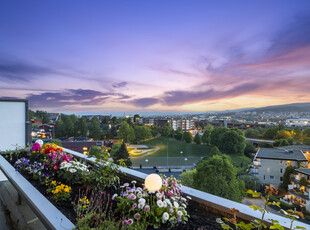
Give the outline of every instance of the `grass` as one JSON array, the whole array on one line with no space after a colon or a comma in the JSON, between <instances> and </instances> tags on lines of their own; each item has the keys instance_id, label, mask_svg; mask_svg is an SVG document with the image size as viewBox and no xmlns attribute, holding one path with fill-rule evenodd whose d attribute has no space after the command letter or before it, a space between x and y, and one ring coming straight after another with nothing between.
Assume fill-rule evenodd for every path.
<instances>
[{"instance_id":1,"label":"grass","mask_svg":"<svg viewBox=\"0 0 310 230\"><path fill-rule=\"evenodd\" d=\"M140 144L147 145L151 149L157 147L161 148L158 151L150 155L143 154L143 157L138 158L132 157L133 166L138 166L141 164L144 166L167 166L167 144L168 146L168 165L173 166L192 166L194 162L196 164L201 158L205 156L209 156L212 146L202 145L198 145L194 143L187 143L177 140L173 138L168 138L161 137L146 141ZM232 162L235 166L239 166L242 164L246 166L251 163L251 159L243 155L228 155L232 158ZM180 153L182 150L182 154Z\"/></svg>"}]
</instances>

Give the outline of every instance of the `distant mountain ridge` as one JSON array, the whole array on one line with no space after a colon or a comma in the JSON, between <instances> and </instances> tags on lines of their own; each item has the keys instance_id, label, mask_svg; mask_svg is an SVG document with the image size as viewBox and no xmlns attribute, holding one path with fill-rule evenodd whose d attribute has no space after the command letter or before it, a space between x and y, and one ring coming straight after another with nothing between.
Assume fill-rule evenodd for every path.
<instances>
[{"instance_id":1,"label":"distant mountain ridge","mask_svg":"<svg viewBox=\"0 0 310 230\"><path fill-rule=\"evenodd\" d=\"M247 110L250 111L265 112L269 111L270 112L310 112L310 103L294 103L290 104L278 105L264 107Z\"/></svg>"}]
</instances>

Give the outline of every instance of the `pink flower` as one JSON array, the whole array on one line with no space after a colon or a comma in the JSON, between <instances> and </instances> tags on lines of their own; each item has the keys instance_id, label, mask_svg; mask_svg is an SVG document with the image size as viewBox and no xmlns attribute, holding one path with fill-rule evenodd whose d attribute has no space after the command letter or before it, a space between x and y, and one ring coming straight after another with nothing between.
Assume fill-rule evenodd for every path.
<instances>
[{"instance_id":1,"label":"pink flower","mask_svg":"<svg viewBox=\"0 0 310 230\"><path fill-rule=\"evenodd\" d=\"M128 224L131 225L133 224L133 220L132 219L128 219Z\"/></svg>"},{"instance_id":2,"label":"pink flower","mask_svg":"<svg viewBox=\"0 0 310 230\"><path fill-rule=\"evenodd\" d=\"M139 219L140 218L140 214L138 213L137 212L134 216L135 219Z\"/></svg>"},{"instance_id":3,"label":"pink flower","mask_svg":"<svg viewBox=\"0 0 310 230\"><path fill-rule=\"evenodd\" d=\"M128 220L123 220L122 223L123 226L127 226L128 224Z\"/></svg>"},{"instance_id":4,"label":"pink flower","mask_svg":"<svg viewBox=\"0 0 310 230\"><path fill-rule=\"evenodd\" d=\"M149 212L150 210L150 206L148 205L147 204L144 208L144 209L145 212Z\"/></svg>"},{"instance_id":5,"label":"pink flower","mask_svg":"<svg viewBox=\"0 0 310 230\"><path fill-rule=\"evenodd\" d=\"M41 150L41 147L39 143L36 143L32 146L31 151L34 151Z\"/></svg>"},{"instance_id":6,"label":"pink flower","mask_svg":"<svg viewBox=\"0 0 310 230\"><path fill-rule=\"evenodd\" d=\"M132 206L132 209L134 209L138 206L137 205L135 202Z\"/></svg>"},{"instance_id":7,"label":"pink flower","mask_svg":"<svg viewBox=\"0 0 310 230\"><path fill-rule=\"evenodd\" d=\"M136 196L133 194L129 194L128 197L129 199L134 200L136 199Z\"/></svg>"}]
</instances>

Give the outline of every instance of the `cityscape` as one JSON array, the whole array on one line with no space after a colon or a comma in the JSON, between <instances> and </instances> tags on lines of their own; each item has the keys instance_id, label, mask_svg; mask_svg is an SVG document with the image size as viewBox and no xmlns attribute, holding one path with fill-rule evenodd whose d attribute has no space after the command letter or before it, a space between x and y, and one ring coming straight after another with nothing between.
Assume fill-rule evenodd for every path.
<instances>
[{"instance_id":1,"label":"cityscape","mask_svg":"<svg viewBox=\"0 0 310 230\"><path fill-rule=\"evenodd\" d=\"M23 1L0 2L0 78L0 230L21 229L220 229L310 229L310 102L308 94L310 66L310 3L306 1L246 1L240 0L220 3L215 1L94 1Z\"/></svg>"}]
</instances>

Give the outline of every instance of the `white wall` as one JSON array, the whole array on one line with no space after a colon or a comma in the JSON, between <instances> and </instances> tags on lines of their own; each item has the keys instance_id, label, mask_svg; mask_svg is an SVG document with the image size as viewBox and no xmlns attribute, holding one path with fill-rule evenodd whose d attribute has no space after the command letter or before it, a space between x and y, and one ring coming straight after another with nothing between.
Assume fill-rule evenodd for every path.
<instances>
[{"instance_id":1,"label":"white wall","mask_svg":"<svg viewBox=\"0 0 310 230\"><path fill-rule=\"evenodd\" d=\"M25 147L26 141L26 113L25 102L13 101L0 101L0 151L11 150L17 149L16 146Z\"/></svg>"}]
</instances>

